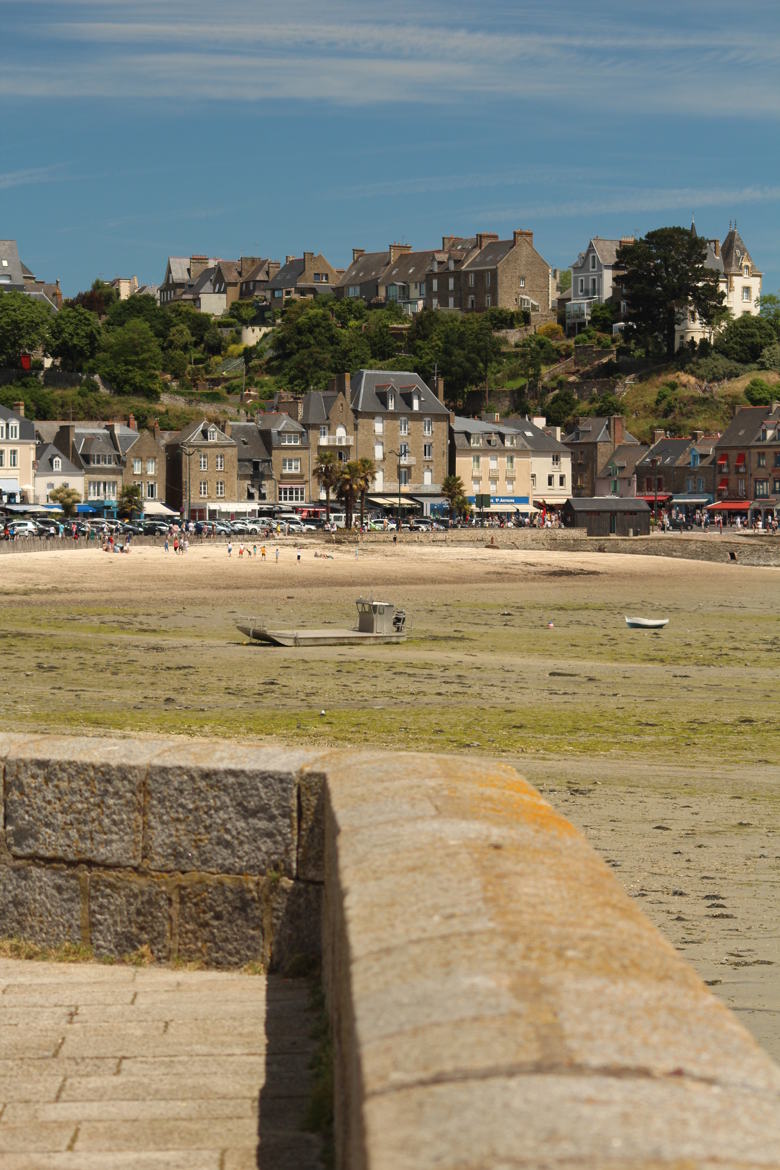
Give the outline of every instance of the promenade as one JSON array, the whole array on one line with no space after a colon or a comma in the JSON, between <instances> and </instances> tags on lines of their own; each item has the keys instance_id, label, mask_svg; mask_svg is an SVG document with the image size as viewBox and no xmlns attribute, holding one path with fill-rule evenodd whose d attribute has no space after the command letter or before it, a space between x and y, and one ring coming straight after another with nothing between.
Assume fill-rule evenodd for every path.
<instances>
[{"instance_id":1,"label":"promenade","mask_svg":"<svg viewBox=\"0 0 780 1170\"><path fill-rule=\"evenodd\" d=\"M294 1170L319 1170L318 1139L300 1129L310 1096L311 1018L307 1011L309 988L304 982L231 973L92 964L68 964L0 959L0 1164L4 1170Z\"/></svg>"}]
</instances>

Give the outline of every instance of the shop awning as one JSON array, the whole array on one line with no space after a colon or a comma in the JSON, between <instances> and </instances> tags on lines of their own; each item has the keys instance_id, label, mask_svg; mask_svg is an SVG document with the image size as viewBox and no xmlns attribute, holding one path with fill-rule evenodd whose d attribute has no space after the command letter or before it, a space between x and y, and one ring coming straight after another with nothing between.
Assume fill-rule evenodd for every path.
<instances>
[{"instance_id":1,"label":"shop awning","mask_svg":"<svg viewBox=\"0 0 780 1170\"><path fill-rule=\"evenodd\" d=\"M748 501L719 501L707 506L707 511L722 511L747 512L751 505Z\"/></svg>"},{"instance_id":2,"label":"shop awning","mask_svg":"<svg viewBox=\"0 0 780 1170\"><path fill-rule=\"evenodd\" d=\"M143 512L145 516L161 516L166 517L178 515L174 510L168 507L162 502L154 500L147 500L143 502Z\"/></svg>"},{"instance_id":3,"label":"shop awning","mask_svg":"<svg viewBox=\"0 0 780 1170\"><path fill-rule=\"evenodd\" d=\"M367 503L383 507L397 509L399 505L399 500L397 496L389 496L367 495ZM411 500L407 497L401 496L400 503L400 508L416 508L420 506L419 502L415 500Z\"/></svg>"},{"instance_id":4,"label":"shop awning","mask_svg":"<svg viewBox=\"0 0 780 1170\"><path fill-rule=\"evenodd\" d=\"M634 498L640 499L651 504L657 500L660 503L664 503L672 499L671 493L659 492L655 493L636 494L638 495Z\"/></svg>"},{"instance_id":5,"label":"shop awning","mask_svg":"<svg viewBox=\"0 0 780 1170\"><path fill-rule=\"evenodd\" d=\"M673 496L671 502L674 504L704 505L711 503L711 495L682 494Z\"/></svg>"}]
</instances>

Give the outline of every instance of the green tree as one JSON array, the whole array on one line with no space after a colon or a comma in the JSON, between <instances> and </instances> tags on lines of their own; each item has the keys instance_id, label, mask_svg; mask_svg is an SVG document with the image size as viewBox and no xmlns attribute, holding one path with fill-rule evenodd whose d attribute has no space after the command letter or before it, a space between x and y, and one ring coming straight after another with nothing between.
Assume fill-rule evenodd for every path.
<instances>
[{"instance_id":1,"label":"green tree","mask_svg":"<svg viewBox=\"0 0 780 1170\"><path fill-rule=\"evenodd\" d=\"M76 296L65 303L71 306L80 306L95 314L101 319L105 317L112 305L118 302L118 290L110 284L99 279L96 279L89 290L80 292Z\"/></svg>"},{"instance_id":2,"label":"green tree","mask_svg":"<svg viewBox=\"0 0 780 1170\"><path fill-rule=\"evenodd\" d=\"M559 271L558 284L558 290L561 295L571 288L572 280L571 269L564 269Z\"/></svg>"},{"instance_id":3,"label":"green tree","mask_svg":"<svg viewBox=\"0 0 780 1170\"><path fill-rule=\"evenodd\" d=\"M59 504L65 519L70 519L76 514L77 504L81 502L81 495L74 489L63 485L53 489L49 493L49 500L54 503Z\"/></svg>"},{"instance_id":4,"label":"green tree","mask_svg":"<svg viewBox=\"0 0 780 1170\"><path fill-rule=\"evenodd\" d=\"M770 322L775 332L777 338L780 339L780 296L773 294L765 294L760 299L759 315L764 319Z\"/></svg>"},{"instance_id":5,"label":"green tree","mask_svg":"<svg viewBox=\"0 0 780 1170\"><path fill-rule=\"evenodd\" d=\"M465 491L463 481L458 475L452 474L448 474L443 480L441 486L441 493L447 501L449 510L449 524L457 516L459 508L458 507L460 501L465 498Z\"/></svg>"},{"instance_id":6,"label":"green tree","mask_svg":"<svg viewBox=\"0 0 780 1170\"><path fill-rule=\"evenodd\" d=\"M142 493L140 484L125 484L120 490L118 502L118 509L119 515L125 518L129 518L134 514L141 514L143 507Z\"/></svg>"},{"instance_id":7,"label":"green tree","mask_svg":"<svg viewBox=\"0 0 780 1170\"><path fill-rule=\"evenodd\" d=\"M81 305L64 305L51 323L49 352L54 358L59 358L61 367L65 370L74 371L84 371L97 353L102 337L102 327L97 316Z\"/></svg>"},{"instance_id":8,"label":"green tree","mask_svg":"<svg viewBox=\"0 0 780 1170\"><path fill-rule=\"evenodd\" d=\"M771 322L766 317L744 314L728 324L718 336L714 344L714 350L729 359L747 365L758 361L763 350L778 339Z\"/></svg>"},{"instance_id":9,"label":"green tree","mask_svg":"<svg viewBox=\"0 0 780 1170\"><path fill-rule=\"evenodd\" d=\"M158 373L162 364L162 356L159 344L150 326L145 320L135 318L120 327L105 331L101 348L95 360L96 369L110 384L115 393L158 399L160 394L159 378Z\"/></svg>"},{"instance_id":10,"label":"green tree","mask_svg":"<svg viewBox=\"0 0 780 1170\"><path fill-rule=\"evenodd\" d=\"M339 482L340 466L335 454L331 451L323 450L317 453L316 462L313 469L313 474L320 485L325 491L326 499L326 518L330 521L330 506L331 492L337 488Z\"/></svg>"},{"instance_id":11,"label":"green tree","mask_svg":"<svg viewBox=\"0 0 780 1170\"><path fill-rule=\"evenodd\" d=\"M193 336L190 330L184 322L179 322L171 326L167 333L165 344L166 349L180 350L186 352L190 350L193 345Z\"/></svg>"},{"instance_id":12,"label":"green tree","mask_svg":"<svg viewBox=\"0 0 780 1170\"><path fill-rule=\"evenodd\" d=\"M758 378L752 378L745 388L745 398L749 404L755 406L768 405L772 403L777 388L769 384L762 379Z\"/></svg>"},{"instance_id":13,"label":"green tree","mask_svg":"<svg viewBox=\"0 0 780 1170\"><path fill-rule=\"evenodd\" d=\"M576 417L580 407L580 403L573 391L567 387L561 387L548 399L545 409L545 415L549 425L564 427Z\"/></svg>"},{"instance_id":14,"label":"green tree","mask_svg":"<svg viewBox=\"0 0 780 1170\"><path fill-rule=\"evenodd\" d=\"M157 338L161 340L165 337L167 330L167 323L163 312L153 296L146 294L132 296L124 300L115 302L109 309L106 322L107 326L111 328L118 328L133 320L143 320L148 324Z\"/></svg>"},{"instance_id":15,"label":"green tree","mask_svg":"<svg viewBox=\"0 0 780 1170\"><path fill-rule=\"evenodd\" d=\"M625 270L622 282L632 323L647 348L659 343L670 358L675 354L676 327L687 312L694 311L705 326L715 326L724 316L724 297L719 287L717 271L706 266L707 242L683 227L663 227L655 230L631 244L621 246L617 253L617 264Z\"/></svg>"},{"instance_id":16,"label":"green tree","mask_svg":"<svg viewBox=\"0 0 780 1170\"><path fill-rule=\"evenodd\" d=\"M11 291L0 294L0 365L19 367L21 353L46 347L53 318L52 309L43 302L16 291Z\"/></svg>"}]
</instances>

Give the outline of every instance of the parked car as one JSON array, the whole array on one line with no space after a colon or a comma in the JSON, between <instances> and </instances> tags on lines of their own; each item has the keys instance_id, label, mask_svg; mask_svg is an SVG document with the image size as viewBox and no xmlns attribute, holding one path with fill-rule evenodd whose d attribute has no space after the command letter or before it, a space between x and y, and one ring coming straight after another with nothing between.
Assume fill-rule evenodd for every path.
<instances>
[{"instance_id":1,"label":"parked car","mask_svg":"<svg viewBox=\"0 0 780 1170\"><path fill-rule=\"evenodd\" d=\"M39 535L39 531L35 522L28 519L15 519L9 522L9 528L17 538L22 537L33 537Z\"/></svg>"},{"instance_id":2,"label":"parked car","mask_svg":"<svg viewBox=\"0 0 780 1170\"><path fill-rule=\"evenodd\" d=\"M169 525L163 521L157 520L145 520L142 525L142 530L144 535L158 536L167 534L169 529Z\"/></svg>"}]
</instances>

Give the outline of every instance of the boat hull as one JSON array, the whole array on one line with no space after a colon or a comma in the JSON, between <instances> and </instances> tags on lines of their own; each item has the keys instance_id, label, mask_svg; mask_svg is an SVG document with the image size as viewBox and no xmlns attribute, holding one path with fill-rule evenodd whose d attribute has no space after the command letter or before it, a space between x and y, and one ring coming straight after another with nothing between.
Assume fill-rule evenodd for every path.
<instances>
[{"instance_id":1,"label":"boat hull","mask_svg":"<svg viewBox=\"0 0 780 1170\"><path fill-rule=\"evenodd\" d=\"M668 625L669 619L651 619L635 617L630 617L626 616L625 619L627 627L637 629L659 629Z\"/></svg>"},{"instance_id":2,"label":"boat hull","mask_svg":"<svg viewBox=\"0 0 780 1170\"><path fill-rule=\"evenodd\" d=\"M273 645L290 647L332 645L341 645L395 643L405 641L406 633L381 634L369 633L354 630L332 629L287 629L271 630L264 627L247 624L237 625L238 630L254 641Z\"/></svg>"}]
</instances>

